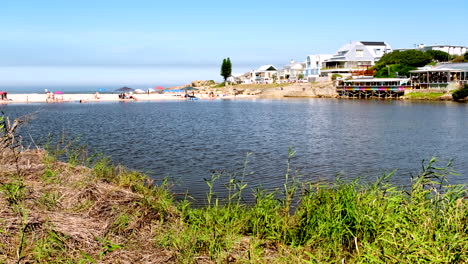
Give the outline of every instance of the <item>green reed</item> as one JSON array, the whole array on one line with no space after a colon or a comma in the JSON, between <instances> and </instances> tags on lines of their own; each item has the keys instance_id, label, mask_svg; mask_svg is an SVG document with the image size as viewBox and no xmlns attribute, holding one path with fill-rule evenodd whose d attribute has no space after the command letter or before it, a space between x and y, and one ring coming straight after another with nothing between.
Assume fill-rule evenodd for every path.
<instances>
[{"instance_id":1,"label":"green reed","mask_svg":"<svg viewBox=\"0 0 468 264\"><path fill-rule=\"evenodd\" d=\"M303 254L303 261L313 263L352 261L353 262L403 263L424 262L461 263L467 259L468 246L467 227L468 216L466 198L467 190L465 185L448 185L447 176L454 174L449 163L442 167L435 166L437 161L434 157L427 164L423 163L422 172L413 178L411 188L407 189L396 186L391 183L393 172L380 177L373 183L365 183L359 180L345 181L339 179L329 184L305 184L297 207L293 210L290 206L298 187L297 181L290 181L289 160L282 195L277 190L270 192L260 189L255 190L255 204L248 206L239 202L221 203L209 203L209 207L195 208L186 205L182 213L189 230L184 234L193 244L187 244L193 252L203 252L213 259L222 259L226 254L234 249L234 242L246 237L250 237L289 247L307 248ZM288 161L294 153L290 151ZM216 175L216 181L222 176ZM214 193L210 191L208 197Z\"/></svg>"}]
</instances>

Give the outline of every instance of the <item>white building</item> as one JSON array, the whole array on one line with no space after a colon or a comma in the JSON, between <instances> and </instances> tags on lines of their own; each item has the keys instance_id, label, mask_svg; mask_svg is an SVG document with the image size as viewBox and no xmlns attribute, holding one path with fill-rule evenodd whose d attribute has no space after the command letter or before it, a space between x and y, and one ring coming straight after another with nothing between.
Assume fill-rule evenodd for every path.
<instances>
[{"instance_id":1,"label":"white building","mask_svg":"<svg viewBox=\"0 0 468 264\"><path fill-rule=\"evenodd\" d=\"M306 63L304 62L296 62L295 60L291 60L289 64L285 65L283 69L279 71L278 72L278 78L281 80L294 81L296 81L301 78L301 74L303 78L305 75L305 71Z\"/></svg>"},{"instance_id":2,"label":"white building","mask_svg":"<svg viewBox=\"0 0 468 264\"><path fill-rule=\"evenodd\" d=\"M255 82L258 83L265 84L269 83L273 83L274 79L277 75L278 70L277 69L277 68L272 65L263 65L256 70L254 71L255 77Z\"/></svg>"},{"instance_id":3,"label":"white building","mask_svg":"<svg viewBox=\"0 0 468 264\"><path fill-rule=\"evenodd\" d=\"M419 50L424 51L433 50L437 50L441 51L446 52L451 55L455 55L458 56L463 55L468 51L466 46L446 45L429 45L419 44L416 49Z\"/></svg>"},{"instance_id":4,"label":"white building","mask_svg":"<svg viewBox=\"0 0 468 264\"><path fill-rule=\"evenodd\" d=\"M241 75L237 76L235 76L236 82L240 84L248 84L257 83L262 84L273 83L278 71L276 67L272 65L262 65L264 66L260 66L257 70L252 70Z\"/></svg>"},{"instance_id":5,"label":"white building","mask_svg":"<svg viewBox=\"0 0 468 264\"><path fill-rule=\"evenodd\" d=\"M384 54L392 52L391 46L385 42L365 41L353 41L346 44L339 49L336 54L329 59L324 61L323 67L327 69L321 71L322 74L335 73L350 73L353 71L357 71L364 70L373 66Z\"/></svg>"},{"instance_id":6,"label":"white building","mask_svg":"<svg viewBox=\"0 0 468 264\"><path fill-rule=\"evenodd\" d=\"M318 79L321 74L322 64L323 66L324 61L331 59L333 55L329 54L318 54L314 55L308 55L306 59L306 63L305 70L304 74L306 79L309 81L314 81L318 80Z\"/></svg>"}]
</instances>

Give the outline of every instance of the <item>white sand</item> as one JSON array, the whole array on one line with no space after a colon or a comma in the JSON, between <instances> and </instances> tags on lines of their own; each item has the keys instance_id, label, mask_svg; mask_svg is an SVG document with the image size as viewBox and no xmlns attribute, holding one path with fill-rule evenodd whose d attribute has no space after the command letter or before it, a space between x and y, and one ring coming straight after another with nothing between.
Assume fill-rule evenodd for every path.
<instances>
[{"instance_id":1,"label":"white sand","mask_svg":"<svg viewBox=\"0 0 468 264\"><path fill-rule=\"evenodd\" d=\"M56 101L49 100L49 102L80 102L80 100L85 103L88 102L97 102L104 101L102 102L117 101L130 101L126 100L119 99L118 94L99 94L97 99L95 98L95 94L59 94L55 95ZM0 103L46 103L47 94L35 94L31 93L29 94L8 94L8 101L0 101ZM173 94L133 94L136 101L154 101L177 100L186 100L185 96L177 96ZM227 96L217 97L216 99L255 98L254 96L237 95L236 97L232 96ZM199 99L206 100L211 99L205 94L196 94L195 96Z\"/></svg>"}]
</instances>

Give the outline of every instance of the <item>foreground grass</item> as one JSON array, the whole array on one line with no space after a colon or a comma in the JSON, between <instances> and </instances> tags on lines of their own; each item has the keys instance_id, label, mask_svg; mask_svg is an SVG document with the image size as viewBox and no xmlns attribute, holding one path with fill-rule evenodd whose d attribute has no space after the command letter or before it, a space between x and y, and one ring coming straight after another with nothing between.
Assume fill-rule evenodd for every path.
<instances>
[{"instance_id":1,"label":"foreground grass","mask_svg":"<svg viewBox=\"0 0 468 264\"><path fill-rule=\"evenodd\" d=\"M408 99L412 99L431 100L436 100L440 98L440 97L444 95L444 93L440 93L434 92L430 93L414 92L406 95L404 96L407 97Z\"/></svg>"},{"instance_id":2,"label":"foreground grass","mask_svg":"<svg viewBox=\"0 0 468 264\"><path fill-rule=\"evenodd\" d=\"M289 159L282 189L270 192L258 189L254 193L256 202L250 206L241 202L247 187L244 181L245 174L228 176L213 174L207 181L206 207L194 207L187 201L175 202L164 180L156 184L143 174L113 165L108 158L88 157L86 152L68 145L46 150L22 151L5 133L3 138L10 143L0 151L0 263L264 263L466 263L468 258L468 244L467 229L468 219L466 186L448 184L447 176L453 173L449 164L440 168L434 158L425 164L419 175L411 180L411 188L403 189L390 183L392 174L384 175L372 183L338 180L326 184L298 182L289 168ZM225 184L227 196L223 199L218 198L213 187L218 180Z\"/></svg>"}]
</instances>

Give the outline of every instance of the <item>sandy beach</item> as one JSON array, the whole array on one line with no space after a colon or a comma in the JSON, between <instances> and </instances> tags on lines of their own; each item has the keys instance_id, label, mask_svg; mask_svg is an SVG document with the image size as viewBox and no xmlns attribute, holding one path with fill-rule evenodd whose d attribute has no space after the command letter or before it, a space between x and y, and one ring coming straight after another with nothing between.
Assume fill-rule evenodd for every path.
<instances>
[{"instance_id":1,"label":"sandy beach","mask_svg":"<svg viewBox=\"0 0 468 264\"><path fill-rule=\"evenodd\" d=\"M96 102L128 101L134 101L131 99L119 99L118 94L99 94L96 99L96 94L61 94L55 95L55 100L47 99L47 94L28 93L26 94L8 94L8 100L0 101L0 103L56 103L75 102L79 103ZM175 101L180 100L188 100L183 95L167 94L133 94L133 96L135 101L164 101L171 100ZM215 99L224 99L247 98L251 98L256 96L241 95L233 96L227 95L229 96L221 96L213 98ZM196 99L207 100L214 100L205 94L196 94Z\"/></svg>"}]
</instances>

